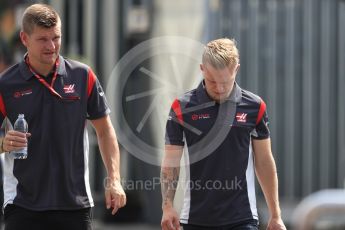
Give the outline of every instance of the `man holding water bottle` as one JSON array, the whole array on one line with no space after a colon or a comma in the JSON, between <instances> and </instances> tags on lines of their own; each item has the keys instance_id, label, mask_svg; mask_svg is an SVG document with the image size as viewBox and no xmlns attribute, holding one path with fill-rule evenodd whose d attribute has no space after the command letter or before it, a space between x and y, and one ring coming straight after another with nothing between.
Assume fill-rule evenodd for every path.
<instances>
[{"instance_id":1,"label":"man holding water bottle","mask_svg":"<svg viewBox=\"0 0 345 230\"><path fill-rule=\"evenodd\" d=\"M109 117L110 111L102 88L96 76L90 67L79 62L63 58L59 53L61 42L61 20L56 11L48 5L40 4L34 4L26 9L23 16L20 38L27 51L21 62L11 67L0 76L0 125L5 120L8 127L15 122L19 114L24 114L28 127L28 132L9 130L0 140L0 152L7 152L1 155L4 171L4 204L5 230L24 229L66 229L81 230L92 229L92 220L91 209L94 205L89 182L88 161L88 154L89 150L86 123L89 119L96 131L100 150L107 173L105 193L105 201L107 209L111 208L113 215L126 204L126 196L120 183L119 160L119 150L115 132ZM27 155L26 159L17 159L12 153L27 147Z\"/></svg>"}]
</instances>

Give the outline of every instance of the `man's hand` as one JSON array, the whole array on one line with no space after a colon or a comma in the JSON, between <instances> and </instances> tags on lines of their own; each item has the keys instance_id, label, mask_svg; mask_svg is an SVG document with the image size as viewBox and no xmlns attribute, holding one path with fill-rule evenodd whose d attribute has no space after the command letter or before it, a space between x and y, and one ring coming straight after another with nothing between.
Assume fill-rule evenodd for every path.
<instances>
[{"instance_id":1,"label":"man's hand","mask_svg":"<svg viewBox=\"0 0 345 230\"><path fill-rule=\"evenodd\" d=\"M19 150L25 147L27 147L27 138L31 136L31 134L29 133L24 133L12 130L11 130L7 132L6 135L3 140L2 147L4 152L8 152L16 150Z\"/></svg>"},{"instance_id":2,"label":"man's hand","mask_svg":"<svg viewBox=\"0 0 345 230\"><path fill-rule=\"evenodd\" d=\"M267 229L268 230L286 230L286 228L281 218L271 218L268 224Z\"/></svg>"},{"instance_id":3,"label":"man's hand","mask_svg":"<svg viewBox=\"0 0 345 230\"><path fill-rule=\"evenodd\" d=\"M180 230L179 218L177 213L175 209L172 207L168 207L170 208L164 208L163 210L163 214L162 218L161 223L162 230Z\"/></svg>"},{"instance_id":4,"label":"man's hand","mask_svg":"<svg viewBox=\"0 0 345 230\"><path fill-rule=\"evenodd\" d=\"M115 214L118 210L120 208L124 207L126 204L126 195L119 180L111 180L108 178L107 177L105 188L105 196L106 208L108 209L112 208L112 215L116 215Z\"/></svg>"}]
</instances>

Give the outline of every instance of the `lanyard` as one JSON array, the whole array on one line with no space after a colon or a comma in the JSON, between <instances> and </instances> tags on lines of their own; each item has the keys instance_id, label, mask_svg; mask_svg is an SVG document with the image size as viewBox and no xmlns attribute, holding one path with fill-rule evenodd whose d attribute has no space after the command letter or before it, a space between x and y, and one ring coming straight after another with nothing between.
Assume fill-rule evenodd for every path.
<instances>
[{"instance_id":1,"label":"lanyard","mask_svg":"<svg viewBox=\"0 0 345 230\"><path fill-rule=\"evenodd\" d=\"M58 92L57 93L53 87L54 84L57 77L57 73L59 64L59 59L58 57L55 63L55 68L52 81L50 85L38 74L34 71L33 70L29 62L29 57L27 56L25 60L27 65L32 73L39 81L41 83L54 95L61 99L66 100L76 100L81 99L77 96L72 96L62 97Z\"/></svg>"}]
</instances>

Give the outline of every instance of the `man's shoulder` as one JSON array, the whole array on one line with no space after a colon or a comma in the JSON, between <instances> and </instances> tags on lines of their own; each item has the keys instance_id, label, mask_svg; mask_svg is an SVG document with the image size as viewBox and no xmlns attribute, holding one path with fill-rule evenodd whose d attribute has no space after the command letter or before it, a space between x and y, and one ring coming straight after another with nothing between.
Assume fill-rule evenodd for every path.
<instances>
[{"instance_id":1,"label":"man's shoulder","mask_svg":"<svg viewBox=\"0 0 345 230\"><path fill-rule=\"evenodd\" d=\"M87 71L91 68L88 65L77 60L71 59L64 57L62 57L65 63L65 66L69 68L67 69L76 70L85 70Z\"/></svg>"},{"instance_id":2,"label":"man's shoulder","mask_svg":"<svg viewBox=\"0 0 345 230\"><path fill-rule=\"evenodd\" d=\"M176 98L179 102L184 104L194 102L196 98L196 93L197 89L193 89L191 90L186 92Z\"/></svg>"},{"instance_id":3,"label":"man's shoulder","mask_svg":"<svg viewBox=\"0 0 345 230\"><path fill-rule=\"evenodd\" d=\"M18 63L14 65L5 70L4 72L0 74L0 85L3 85L15 76L18 75L19 69L19 63Z\"/></svg>"},{"instance_id":4,"label":"man's shoulder","mask_svg":"<svg viewBox=\"0 0 345 230\"><path fill-rule=\"evenodd\" d=\"M242 102L243 102L247 104L259 104L257 105L261 104L262 100L261 97L254 93L248 90L242 89L241 88L242 98Z\"/></svg>"}]
</instances>

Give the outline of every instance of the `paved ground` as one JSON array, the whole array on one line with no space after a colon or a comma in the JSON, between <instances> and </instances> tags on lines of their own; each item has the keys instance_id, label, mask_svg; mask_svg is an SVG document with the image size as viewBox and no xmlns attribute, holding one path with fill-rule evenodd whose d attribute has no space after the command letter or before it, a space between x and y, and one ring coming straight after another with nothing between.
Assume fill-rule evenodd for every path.
<instances>
[{"instance_id":1,"label":"paved ground","mask_svg":"<svg viewBox=\"0 0 345 230\"><path fill-rule=\"evenodd\" d=\"M149 225L145 224L130 224L132 225L124 224L110 224L106 225L102 223L98 222L95 222L94 226L94 230L160 230L162 229L158 226Z\"/></svg>"},{"instance_id":2,"label":"paved ground","mask_svg":"<svg viewBox=\"0 0 345 230\"><path fill-rule=\"evenodd\" d=\"M160 230L162 229L158 226L156 226L145 224L105 224L98 221L94 221L93 230ZM0 223L0 230L4 230L4 226Z\"/></svg>"}]
</instances>

